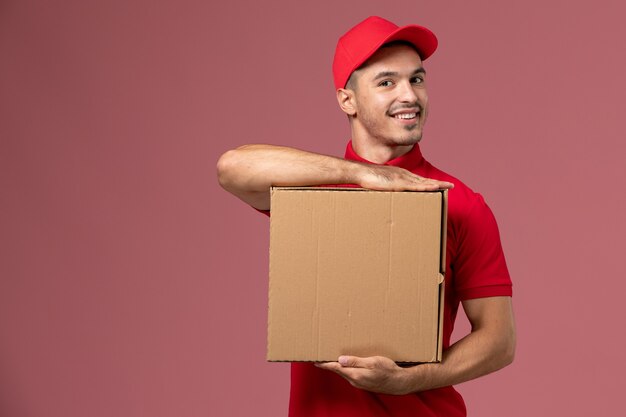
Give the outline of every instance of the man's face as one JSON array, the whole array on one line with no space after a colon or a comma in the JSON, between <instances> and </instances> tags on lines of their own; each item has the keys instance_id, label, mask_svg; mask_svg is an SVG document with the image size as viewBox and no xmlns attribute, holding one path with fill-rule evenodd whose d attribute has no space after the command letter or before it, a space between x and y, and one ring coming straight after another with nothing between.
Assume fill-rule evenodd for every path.
<instances>
[{"instance_id":1,"label":"man's face","mask_svg":"<svg viewBox=\"0 0 626 417\"><path fill-rule=\"evenodd\" d=\"M352 75L356 76L354 96L353 134L373 145L392 147L413 145L421 140L423 128L427 117L428 101L425 85L425 74L419 54L409 45L396 45L380 48L364 65Z\"/></svg>"}]
</instances>

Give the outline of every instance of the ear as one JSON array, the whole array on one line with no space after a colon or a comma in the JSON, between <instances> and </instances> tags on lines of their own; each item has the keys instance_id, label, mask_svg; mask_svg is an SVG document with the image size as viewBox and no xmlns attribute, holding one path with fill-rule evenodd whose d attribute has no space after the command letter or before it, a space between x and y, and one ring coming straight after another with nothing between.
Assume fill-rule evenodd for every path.
<instances>
[{"instance_id":1,"label":"ear","mask_svg":"<svg viewBox=\"0 0 626 417\"><path fill-rule=\"evenodd\" d=\"M350 116L355 116L357 107L356 104L355 93L353 90L340 88L336 92L337 100L340 107L343 112Z\"/></svg>"}]
</instances>

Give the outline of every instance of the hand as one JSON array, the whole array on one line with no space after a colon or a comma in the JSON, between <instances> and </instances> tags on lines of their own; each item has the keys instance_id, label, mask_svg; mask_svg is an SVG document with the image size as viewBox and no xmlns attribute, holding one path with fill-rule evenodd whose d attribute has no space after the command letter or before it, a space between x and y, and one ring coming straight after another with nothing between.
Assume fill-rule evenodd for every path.
<instances>
[{"instance_id":1,"label":"hand","mask_svg":"<svg viewBox=\"0 0 626 417\"><path fill-rule=\"evenodd\" d=\"M360 172L358 184L365 188L376 190L402 191L406 190L417 191L433 191L441 189L450 189L454 187L452 183L421 177L405 169L393 166L363 164L363 170Z\"/></svg>"},{"instance_id":2,"label":"hand","mask_svg":"<svg viewBox=\"0 0 626 417\"><path fill-rule=\"evenodd\" d=\"M386 394L401 395L410 393L409 385L408 372L406 368L402 368L389 358L378 356L363 358L351 356L340 356L337 362L315 363L317 367L335 372L344 378L354 387L378 393Z\"/></svg>"}]
</instances>

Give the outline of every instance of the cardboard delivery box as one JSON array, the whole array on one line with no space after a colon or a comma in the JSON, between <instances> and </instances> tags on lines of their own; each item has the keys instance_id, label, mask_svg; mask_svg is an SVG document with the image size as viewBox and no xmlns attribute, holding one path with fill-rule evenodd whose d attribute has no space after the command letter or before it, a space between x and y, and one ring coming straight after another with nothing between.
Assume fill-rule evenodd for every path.
<instances>
[{"instance_id":1,"label":"cardboard delivery box","mask_svg":"<svg viewBox=\"0 0 626 417\"><path fill-rule=\"evenodd\" d=\"M267 360L272 361L336 361L341 354L365 357L379 355L388 357L398 362L436 362L441 360L442 341L447 191L425 192L385 192L352 188L274 187L271 191L270 262Z\"/></svg>"}]
</instances>

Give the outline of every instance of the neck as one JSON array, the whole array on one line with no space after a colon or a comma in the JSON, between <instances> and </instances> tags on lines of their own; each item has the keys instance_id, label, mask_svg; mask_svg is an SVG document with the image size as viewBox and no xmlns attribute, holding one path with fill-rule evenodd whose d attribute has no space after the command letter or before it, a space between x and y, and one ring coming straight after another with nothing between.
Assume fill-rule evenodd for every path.
<instances>
[{"instance_id":1,"label":"neck","mask_svg":"<svg viewBox=\"0 0 626 417\"><path fill-rule=\"evenodd\" d=\"M366 137L355 134L356 133L353 129L352 134L352 145L355 152L363 158L374 163L383 164L389 161L407 153L415 146L415 144L401 145L391 145L383 143L367 136Z\"/></svg>"}]
</instances>

